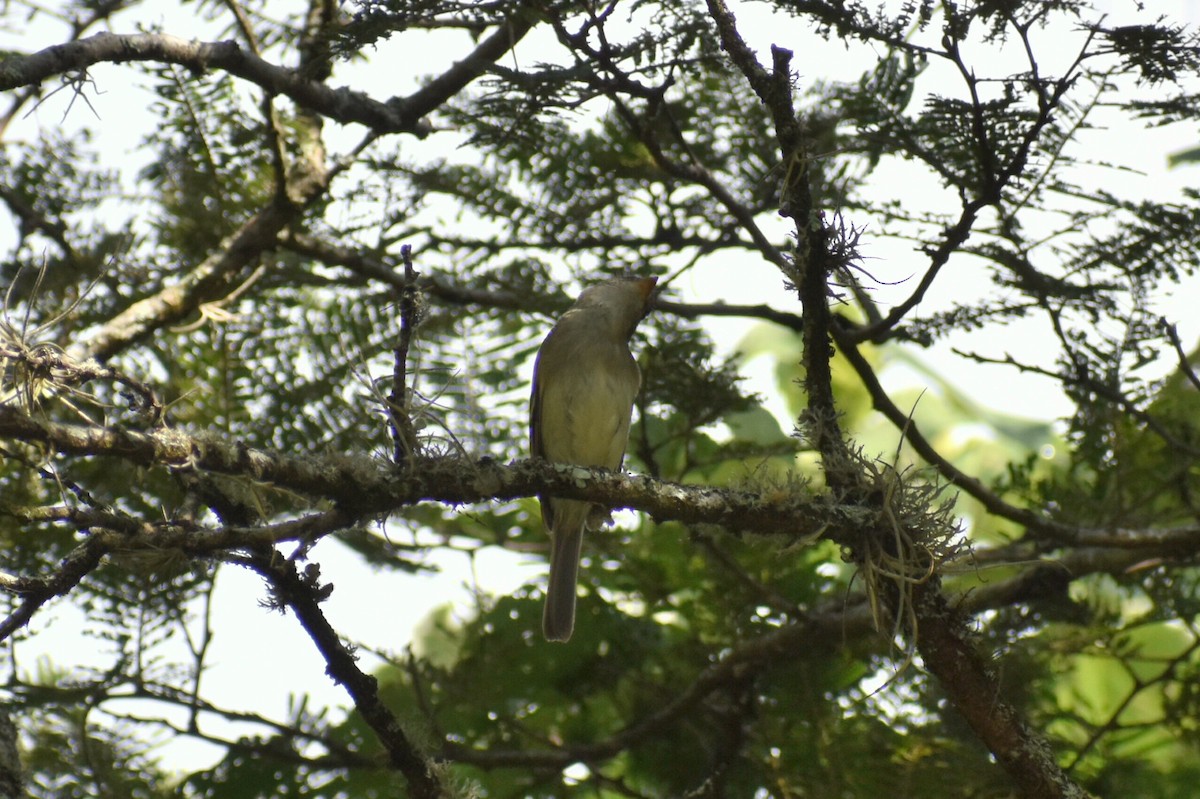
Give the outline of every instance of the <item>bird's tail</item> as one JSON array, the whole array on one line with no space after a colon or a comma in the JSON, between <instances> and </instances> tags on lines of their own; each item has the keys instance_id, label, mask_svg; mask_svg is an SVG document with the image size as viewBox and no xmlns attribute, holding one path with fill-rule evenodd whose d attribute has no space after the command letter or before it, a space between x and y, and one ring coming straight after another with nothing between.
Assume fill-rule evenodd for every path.
<instances>
[{"instance_id":1,"label":"bird's tail","mask_svg":"<svg viewBox=\"0 0 1200 799\"><path fill-rule=\"evenodd\" d=\"M549 641L567 641L571 637L575 617L577 577L585 526L590 510L590 503L569 501L560 501L555 507L551 549L549 580L543 618L543 635Z\"/></svg>"}]
</instances>

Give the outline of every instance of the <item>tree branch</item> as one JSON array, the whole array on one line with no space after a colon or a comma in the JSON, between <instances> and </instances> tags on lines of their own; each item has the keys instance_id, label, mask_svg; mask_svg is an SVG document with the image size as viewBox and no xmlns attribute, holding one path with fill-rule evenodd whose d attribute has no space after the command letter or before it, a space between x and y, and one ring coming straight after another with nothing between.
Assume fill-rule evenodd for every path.
<instances>
[{"instance_id":1,"label":"tree branch","mask_svg":"<svg viewBox=\"0 0 1200 799\"><path fill-rule=\"evenodd\" d=\"M403 463L418 452L418 440L411 416L410 390L407 384L408 376L408 358L414 332L420 320L420 302L417 291L417 274L411 260L411 248L405 244L402 248L402 257L404 264L404 285L396 291L400 313L400 319L398 339L393 351L394 359L391 392L387 398L387 405L393 442L393 461L398 464Z\"/></svg>"},{"instance_id":2,"label":"tree branch","mask_svg":"<svg viewBox=\"0 0 1200 799\"><path fill-rule=\"evenodd\" d=\"M427 500L452 504L514 499L547 493L566 498L591 499L615 508L636 508L657 518L717 524L735 530L787 534L795 540L814 539L869 522L860 506L830 504L821 497L792 496L768 502L761 494L701 486L664 483L646 477L526 459L504 466L489 458L475 459L416 457L402 473L364 456L294 456L249 447L211 435L190 435L174 430L139 431L121 428L55 423L33 418L7 406L0 406L0 438L41 443L62 454L113 456L144 467L163 467L176 471L214 472L239 476L297 492L309 498L332 500L349 519L369 517Z\"/></svg>"},{"instance_id":3,"label":"tree branch","mask_svg":"<svg viewBox=\"0 0 1200 799\"><path fill-rule=\"evenodd\" d=\"M841 350L867 390L874 408L885 416L896 427L921 458L935 467L944 478L980 502L988 512L1016 522L1024 527L1044 534L1064 543L1078 542L1079 529L1055 521L1026 508L1017 507L1005 501L977 479L954 466L922 435L918 426L902 409L897 406L879 381L872 368L854 343L854 338L835 328L835 337Z\"/></svg>"},{"instance_id":4,"label":"tree branch","mask_svg":"<svg viewBox=\"0 0 1200 799\"><path fill-rule=\"evenodd\" d=\"M487 769L512 768L563 768L575 762L596 763L608 760L631 747L659 735L679 723L715 692L727 690L737 681L752 676L781 661L792 665L809 658L819 660L847 647L861 654L865 651L885 652L893 644L889 637L877 632L866 595L857 594L826 602L810 611L793 611L793 620L776 630L738 642L716 662L700 671L687 686L676 690L662 705L594 743L535 750L474 749L452 742L443 743L441 757ZM1023 603L1032 604L1064 596L1069 582L1094 573L1119 574L1145 556L1139 554L1090 548L1071 550L1058 560L1036 563L1010 578L949 597L949 605L959 611L973 613ZM980 703L991 705L992 696L978 698Z\"/></svg>"},{"instance_id":5,"label":"tree branch","mask_svg":"<svg viewBox=\"0 0 1200 799\"><path fill-rule=\"evenodd\" d=\"M23 596L22 603L0 623L0 641L7 640L11 635L29 622L35 612L44 604L55 597L67 594L89 573L97 567L105 552L102 542L96 539L89 539L70 553L63 561L60 567L49 580L33 583L21 581L17 592ZM3 586L9 590L14 588Z\"/></svg>"},{"instance_id":6,"label":"tree branch","mask_svg":"<svg viewBox=\"0 0 1200 799\"><path fill-rule=\"evenodd\" d=\"M294 561L280 557L272 548L252 555L248 565L264 577L272 587L275 601L293 611L325 660L329 676L346 689L359 713L376 734L389 756L391 764L402 773L407 782L410 796L416 799L438 799L446 794L432 765L421 753L402 728L394 713L382 701L378 692L378 682L374 676L365 673L357 666L357 657L349 646L345 646L319 607L331 587L318 584L319 569L310 563L303 576L298 572Z\"/></svg>"},{"instance_id":7,"label":"tree branch","mask_svg":"<svg viewBox=\"0 0 1200 799\"><path fill-rule=\"evenodd\" d=\"M539 18L539 11L531 2L506 19L493 34L479 44L473 51L405 100L403 105L422 115L432 112L461 91L467 85L481 75L502 56L513 48L532 28Z\"/></svg>"},{"instance_id":8,"label":"tree branch","mask_svg":"<svg viewBox=\"0 0 1200 799\"><path fill-rule=\"evenodd\" d=\"M203 303L219 298L234 285L238 276L264 253L274 247L280 231L298 217L300 209L278 197L223 242L220 247L180 281L134 303L88 334L81 345L71 349L78 357L106 360L165 326L183 320Z\"/></svg>"},{"instance_id":9,"label":"tree branch","mask_svg":"<svg viewBox=\"0 0 1200 799\"><path fill-rule=\"evenodd\" d=\"M939 589L939 581L930 581L915 588L913 594L914 608L920 623L916 644L926 666L941 682L954 705L983 743L996 757L1026 798L1033 799L1083 799L1085 792L1069 778L1059 765L1048 743L1001 694L995 675L969 641L963 620L959 614L952 611Z\"/></svg>"},{"instance_id":10,"label":"tree branch","mask_svg":"<svg viewBox=\"0 0 1200 799\"><path fill-rule=\"evenodd\" d=\"M380 255L322 240L309 234L287 231L281 239L283 246L297 253L308 256L328 265L341 267L367 279L377 281L399 291L409 286L404 274L392 268ZM535 304L529 296L489 289L480 289L451 281L439 274L422 274L417 277L416 285L423 292L453 305L475 305L487 308L502 308L518 310L535 310ZM730 304L721 302L700 304L676 302L659 297L653 301L653 311L671 313L682 318L693 319L705 316L750 318L772 322L793 331L801 331L803 323L800 315L762 304L752 305Z\"/></svg>"},{"instance_id":11,"label":"tree branch","mask_svg":"<svg viewBox=\"0 0 1200 799\"><path fill-rule=\"evenodd\" d=\"M963 621L947 604L936 569L936 531L916 522L898 522L892 511L900 496L865 472L840 431L830 367L835 326L828 306L829 280L842 253L832 250L831 231L813 204L807 158L791 99L790 51L772 45L773 66L770 74L759 64L738 33L734 19L722 0L708 0L708 8L718 27L723 46L772 115L786 166L779 212L795 221L797 241L791 277L798 290L804 311L803 347L804 383L808 404L805 412L806 430L821 456L827 484L835 495L855 504L878 509L879 520L850 531L845 543L863 575L874 608L879 595L946 691L969 725L1029 797L1078 797L1084 794L1058 766L1047 743L1001 695L996 679L968 639ZM1000 200L994 191L989 191L988 202Z\"/></svg>"},{"instance_id":12,"label":"tree branch","mask_svg":"<svg viewBox=\"0 0 1200 799\"><path fill-rule=\"evenodd\" d=\"M18 730L12 720L10 709L6 707L0 707L0 796L4 799L21 799L27 795L24 786L24 780L18 743Z\"/></svg>"},{"instance_id":13,"label":"tree branch","mask_svg":"<svg viewBox=\"0 0 1200 799\"><path fill-rule=\"evenodd\" d=\"M49 47L29 55L8 57L0 62L0 91L36 84L55 76L84 70L98 63L156 62L178 64L198 74L214 69L220 69L258 85L271 94L287 96L298 104L343 124L358 123L380 133L407 133L423 137L433 130L421 118L431 110L425 95L420 103L397 98L382 103L362 93L343 88L335 89L303 77L296 71L272 64L249 52L233 41L211 42L190 41L166 34L117 34L104 32L83 39Z\"/></svg>"}]
</instances>

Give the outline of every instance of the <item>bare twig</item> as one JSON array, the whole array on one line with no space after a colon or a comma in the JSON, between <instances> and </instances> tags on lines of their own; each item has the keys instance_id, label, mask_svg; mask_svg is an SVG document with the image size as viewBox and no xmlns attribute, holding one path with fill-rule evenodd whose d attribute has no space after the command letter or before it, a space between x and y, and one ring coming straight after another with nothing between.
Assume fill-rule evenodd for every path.
<instances>
[{"instance_id":1,"label":"bare twig","mask_svg":"<svg viewBox=\"0 0 1200 799\"><path fill-rule=\"evenodd\" d=\"M1180 370L1194 388L1200 389L1200 380L1192 366L1189 358L1184 349L1175 324L1169 323L1164 319L1160 321L1178 358Z\"/></svg>"},{"instance_id":2,"label":"bare twig","mask_svg":"<svg viewBox=\"0 0 1200 799\"><path fill-rule=\"evenodd\" d=\"M377 679L359 669L355 653L344 644L319 607L333 586L319 584L319 569L311 563L301 576L292 560L276 557L273 549L250 556L247 564L265 578L271 586L274 600L282 607L293 611L325 660L327 672L334 681L346 689L359 713L376 734L388 754L391 765L401 772L407 782L409 795L417 799L438 799L447 795L435 770L406 733L395 716L380 699Z\"/></svg>"},{"instance_id":3,"label":"bare twig","mask_svg":"<svg viewBox=\"0 0 1200 799\"><path fill-rule=\"evenodd\" d=\"M398 464L406 461L418 452L418 444L410 410L410 391L407 386L408 374L408 357L414 331L420 320L420 305L417 286L417 274L412 262L410 245L405 245L400 249L404 268L404 285L399 291L400 326L399 337L394 352L394 361L391 392L387 399L394 446L393 459Z\"/></svg>"}]
</instances>

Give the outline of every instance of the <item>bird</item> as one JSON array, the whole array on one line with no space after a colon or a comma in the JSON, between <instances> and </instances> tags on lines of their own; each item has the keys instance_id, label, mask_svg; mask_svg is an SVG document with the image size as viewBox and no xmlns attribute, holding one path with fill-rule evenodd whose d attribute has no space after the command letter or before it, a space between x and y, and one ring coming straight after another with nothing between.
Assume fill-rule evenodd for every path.
<instances>
[{"instance_id":1,"label":"bird","mask_svg":"<svg viewBox=\"0 0 1200 799\"><path fill-rule=\"evenodd\" d=\"M541 344L536 357L530 405L530 454L551 462L615 470L621 468L627 444L633 405L640 388L641 374L628 343L641 319L646 315L657 278L626 278L612 280L586 288L573 305L562 315ZM577 578L583 535L593 513L600 514L602 509L587 501L562 499L541 495L542 518L551 540L550 570L543 617L543 635L547 641L569 641L574 627Z\"/></svg>"}]
</instances>

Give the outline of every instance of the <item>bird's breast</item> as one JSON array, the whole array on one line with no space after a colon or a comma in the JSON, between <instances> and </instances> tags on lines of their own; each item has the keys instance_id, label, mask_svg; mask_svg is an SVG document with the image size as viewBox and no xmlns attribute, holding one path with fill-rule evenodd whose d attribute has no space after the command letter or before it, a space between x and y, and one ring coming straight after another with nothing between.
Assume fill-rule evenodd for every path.
<instances>
[{"instance_id":1,"label":"bird's breast","mask_svg":"<svg viewBox=\"0 0 1200 799\"><path fill-rule=\"evenodd\" d=\"M615 469L620 466L627 440L632 408L640 382L637 366L626 348L616 352L588 351L584 349L577 351L571 361L553 375L544 375L541 402L542 443L545 457L552 461Z\"/></svg>"}]
</instances>

